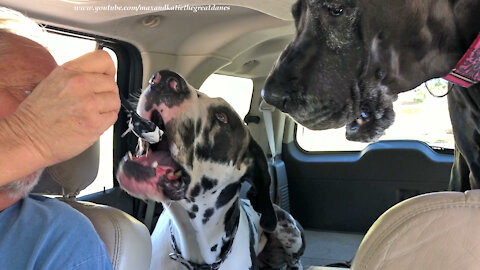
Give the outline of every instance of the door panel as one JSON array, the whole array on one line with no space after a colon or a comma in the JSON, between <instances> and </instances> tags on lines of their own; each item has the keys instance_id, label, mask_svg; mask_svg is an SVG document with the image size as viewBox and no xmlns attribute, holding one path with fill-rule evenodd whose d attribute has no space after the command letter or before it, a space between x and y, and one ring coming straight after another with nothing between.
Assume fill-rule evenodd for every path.
<instances>
[{"instance_id":1,"label":"door panel","mask_svg":"<svg viewBox=\"0 0 480 270\"><path fill-rule=\"evenodd\" d=\"M291 209L292 213L304 227L313 229L359 232L365 232L380 215L390 207L403 200L419 194L435 191L447 190L453 155L437 153L424 143L417 141L383 141L369 145L365 150L358 152L339 152L307 153L299 149L295 142L284 144L283 157L286 165L289 185Z\"/></svg>"}]
</instances>

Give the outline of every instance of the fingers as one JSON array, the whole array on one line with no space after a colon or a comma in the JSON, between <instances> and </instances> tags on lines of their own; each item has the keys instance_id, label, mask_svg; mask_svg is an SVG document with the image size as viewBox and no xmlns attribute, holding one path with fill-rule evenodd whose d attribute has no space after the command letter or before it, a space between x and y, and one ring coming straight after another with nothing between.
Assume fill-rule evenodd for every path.
<instances>
[{"instance_id":1,"label":"fingers","mask_svg":"<svg viewBox=\"0 0 480 270\"><path fill-rule=\"evenodd\" d=\"M118 93L105 92L103 93L99 93L95 94L96 104L97 104L99 113L102 114L113 112L113 113L117 114L120 108L120 101Z\"/></svg>"},{"instance_id":2,"label":"fingers","mask_svg":"<svg viewBox=\"0 0 480 270\"><path fill-rule=\"evenodd\" d=\"M82 75L83 84L90 87L89 91L96 93L110 92L114 93L118 96L118 87L114 79L112 79L109 75L99 74L86 74Z\"/></svg>"},{"instance_id":3,"label":"fingers","mask_svg":"<svg viewBox=\"0 0 480 270\"><path fill-rule=\"evenodd\" d=\"M107 129L116 122L118 117L118 114L119 113L111 111L113 112L108 112L101 114L105 121L104 123L106 124L105 130Z\"/></svg>"},{"instance_id":4,"label":"fingers","mask_svg":"<svg viewBox=\"0 0 480 270\"><path fill-rule=\"evenodd\" d=\"M62 65L65 69L73 71L93 73L98 73L107 75L111 77L114 77L116 73L115 67L113 61L110 56L106 51L101 50L97 50L81 56Z\"/></svg>"}]
</instances>

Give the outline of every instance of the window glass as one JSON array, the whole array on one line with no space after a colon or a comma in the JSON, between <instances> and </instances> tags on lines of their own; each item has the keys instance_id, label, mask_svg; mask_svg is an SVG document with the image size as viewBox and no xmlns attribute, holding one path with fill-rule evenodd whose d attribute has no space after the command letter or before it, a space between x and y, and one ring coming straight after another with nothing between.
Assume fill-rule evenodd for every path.
<instances>
[{"instance_id":1,"label":"window glass","mask_svg":"<svg viewBox=\"0 0 480 270\"><path fill-rule=\"evenodd\" d=\"M223 98L227 102L233 107L242 119L245 117L249 110L253 91L253 82L251 79L215 74L213 74L207 78L200 88L199 91L206 94L212 98L219 97Z\"/></svg>"},{"instance_id":2,"label":"window glass","mask_svg":"<svg viewBox=\"0 0 480 270\"><path fill-rule=\"evenodd\" d=\"M76 58L84 54L95 50L96 46L96 41L68 36L52 33L47 33L45 37L42 41L43 45L49 50L59 65ZM86 195L114 187L113 186L113 125L100 137L100 156L99 169L97 177L93 183L84 190L80 192L79 196ZM116 68L117 61L115 53L109 49L104 49L111 55Z\"/></svg>"},{"instance_id":3,"label":"window glass","mask_svg":"<svg viewBox=\"0 0 480 270\"><path fill-rule=\"evenodd\" d=\"M433 96L429 93L428 89L436 95L443 94L448 91L448 83L442 79L434 79L427 82L428 90L424 83L412 91L399 94L398 99L394 104L394 110L396 115L394 124L386 130L384 134L379 140L417 140L425 142L431 146L454 149L454 141L448 109L447 96L439 98ZM345 128L336 129L321 131L312 131L298 124L297 129L297 141L300 147L308 151L358 151L364 149L369 143L352 142L345 139Z\"/></svg>"}]
</instances>

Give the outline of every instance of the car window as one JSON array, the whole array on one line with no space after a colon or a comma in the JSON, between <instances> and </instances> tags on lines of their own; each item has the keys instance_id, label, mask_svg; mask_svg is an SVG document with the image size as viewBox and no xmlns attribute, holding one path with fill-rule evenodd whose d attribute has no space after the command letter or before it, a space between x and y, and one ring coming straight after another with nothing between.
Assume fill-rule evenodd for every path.
<instances>
[{"instance_id":1,"label":"car window","mask_svg":"<svg viewBox=\"0 0 480 270\"><path fill-rule=\"evenodd\" d=\"M448 91L448 83L441 79L435 79L427 82L428 90L424 83L412 91L399 94L398 100L394 102L395 120L394 124L386 130L384 134L379 140L417 140L422 141L433 147L438 147L452 149L454 148L454 141L451 124L448 111L447 97L435 97L429 93L428 89L437 95ZM296 139L299 146L306 151L358 151L364 149L369 143L352 142L345 139L345 128L336 129L321 131L312 131L298 124L297 129Z\"/></svg>"},{"instance_id":2,"label":"car window","mask_svg":"<svg viewBox=\"0 0 480 270\"><path fill-rule=\"evenodd\" d=\"M199 91L206 94L211 97L221 97L231 105L236 111L242 119L245 117L249 110L253 91L253 81L250 79L216 74L212 74L206 79L200 88Z\"/></svg>"},{"instance_id":3,"label":"car window","mask_svg":"<svg viewBox=\"0 0 480 270\"><path fill-rule=\"evenodd\" d=\"M59 65L76 58L84 54L95 50L97 44L93 40L74 37L53 33L47 33L43 39L42 37L42 42L51 53ZM113 125L100 137L100 162L97 177L93 183L84 190L80 192L79 196L87 195L95 192L102 191L113 187ZM115 53L106 47L105 50L111 55L116 67L117 65L117 61Z\"/></svg>"}]
</instances>

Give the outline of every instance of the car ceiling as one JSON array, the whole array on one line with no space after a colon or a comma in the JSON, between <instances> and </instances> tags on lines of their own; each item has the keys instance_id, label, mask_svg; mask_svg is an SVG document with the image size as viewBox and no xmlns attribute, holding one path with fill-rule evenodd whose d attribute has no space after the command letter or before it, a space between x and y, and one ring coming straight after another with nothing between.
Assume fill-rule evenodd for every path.
<instances>
[{"instance_id":1,"label":"car ceiling","mask_svg":"<svg viewBox=\"0 0 480 270\"><path fill-rule=\"evenodd\" d=\"M218 1L209 0L173 1L161 1L147 0L136 2L125 0L32 0L28 1L8 0L0 0L1 5L15 9L40 22L54 26L112 38L128 42L136 46L142 55L144 70L144 81L156 70L166 68L174 70L184 75L194 87L199 87L206 77L213 72L249 78L264 78L270 71L271 67L281 51L293 37L295 31L290 11L295 0L240 0ZM158 12L140 11L75 11L75 6L130 6L139 5L144 6L187 5L226 5L230 7L230 11L162 11Z\"/></svg>"}]
</instances>

